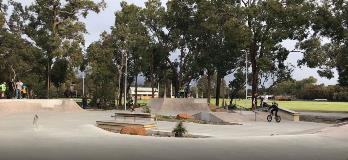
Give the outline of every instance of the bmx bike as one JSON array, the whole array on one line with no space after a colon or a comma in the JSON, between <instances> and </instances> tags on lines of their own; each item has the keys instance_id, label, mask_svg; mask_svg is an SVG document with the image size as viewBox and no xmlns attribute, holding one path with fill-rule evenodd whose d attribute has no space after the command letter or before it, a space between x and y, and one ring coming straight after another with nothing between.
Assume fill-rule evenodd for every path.
<instances>
[{"instance_id":1,"label":"bmx bike","mask_svg":"<svg viewBox=\"0 0 348 160\"><path fill-rule=\"evenodd\" d=\"M271 112L267 117L267 121L270 122L271 122L273 118L274 116L274 118L277 123L281 122L281 117L278 115L273 115Z\"/></svg>"}]
</instances>

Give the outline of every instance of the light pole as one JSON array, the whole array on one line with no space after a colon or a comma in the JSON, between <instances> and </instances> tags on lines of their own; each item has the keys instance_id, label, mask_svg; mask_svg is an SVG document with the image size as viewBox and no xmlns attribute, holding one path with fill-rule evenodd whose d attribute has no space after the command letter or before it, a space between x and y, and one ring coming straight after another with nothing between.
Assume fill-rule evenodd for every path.
<instances>
[{"instance_id":1,"label":"light pole","mask_svg":"<svg viewBox=\"0 0 348 160\"><path fill-rule=\"evenodd\" d=\"M247 89L248 86L247 81L248 83L247 79L248 81L248 76L247 78L248 72L248 62L247 55L247 51L243 50L241 50L245 52L245 92L246 96L245 94L246 97L245 97L247 101L248 87Z\"/></svg>"},{"instance_id":2,"label":"light pole","mask_svg":"<svg viewBox=\"0 0 348 160\"><path fill-rule=\"evenodd\" d=\"M82 95L84 98L85 94L85 71L82 72L83 88L83 93Z\"/></svg>"},{"instance_id":3,"label":"light pole","mask_svg":"<svg viewBox=\"0 0 348 160\"><path fill-rule=\"evenodd\" d=\"M124 93L125 93L124 96L124 108L126 112L127 109L127 75L128 75L127 71L128 73L127 68L128 59L126 51L124 51L125 59L125 78Z\"/></svg>"}]
</instances>

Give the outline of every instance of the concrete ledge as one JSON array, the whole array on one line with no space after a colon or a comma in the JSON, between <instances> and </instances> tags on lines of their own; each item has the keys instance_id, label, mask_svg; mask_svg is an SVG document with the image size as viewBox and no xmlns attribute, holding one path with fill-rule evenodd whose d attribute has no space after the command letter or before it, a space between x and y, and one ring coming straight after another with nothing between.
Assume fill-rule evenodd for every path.
<instances>
[{"instance_id":1,"label":"concrete ledge","mask_svg":"<svg viewBox=\"0 0 348 160\"><path fill-rule=\"evenodd\" d=\"M300 113L299 113L295 111L290 110L282 108L279 108L278 115L282 117L282 119L284 119L297 122L300 121Z\"/></svg>"},{"instance_id":2,"label":"concrete ledge","mask_svg":"<svg viewBox=\"0 0 348 160\"><path fill-rule=\"evenodd\" d=\"M105 121L96 121L97 128L98 127L108 131L116 133L119 133L122 128L125 127L140 127L145 129L148 130L152 128L156 128L156 124L153 122L134 122L120 121L112 120L109 120Z\"/></svg>"}]
</instances>

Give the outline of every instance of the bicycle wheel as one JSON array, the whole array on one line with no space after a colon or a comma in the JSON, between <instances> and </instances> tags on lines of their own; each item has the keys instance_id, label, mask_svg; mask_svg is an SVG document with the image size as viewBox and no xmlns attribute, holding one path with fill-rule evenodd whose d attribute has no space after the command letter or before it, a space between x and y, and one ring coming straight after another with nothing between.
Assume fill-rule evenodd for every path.
<instances>
[{"instance_id":1,"label":"bicycle wheel","mask_svg":"<svg viewBox=\"0 0 348 160\"><path fill-rule=\"evenodd\" d=\"M267 121L270 122L272 121L272 115L268 115L267 117Z\"/></svg>"},{"instance_id":2,"label":"bicycle wheel","mask_svg":"<svg viewBox=\"0 0 348 160\"><path fill-rule=\"evenodd\" d=\"M276 122L280 123L279 122L281 121L281 117L280 116L276 116L275 118Z\"/></svg>"}]
</instances>

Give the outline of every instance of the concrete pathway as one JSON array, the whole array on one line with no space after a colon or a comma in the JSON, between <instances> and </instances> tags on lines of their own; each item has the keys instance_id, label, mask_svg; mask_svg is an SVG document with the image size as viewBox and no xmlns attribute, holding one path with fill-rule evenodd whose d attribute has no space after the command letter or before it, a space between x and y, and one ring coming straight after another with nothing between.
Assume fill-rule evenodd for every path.
<instances>
[{"instance_id":1,"label":"concrete pathway","mask_svg":"<svg viewBox=\"0 0 348 160\"><path fill-rule=\"evenodd\" d=\"M220 160L241 159L256 159L260 160L279 159L299 159L348 160L348 138L346 134L348 130L347 126L332 127L328 128L330 125L324 124L295 122L273 123L264 122L250 123L238 126L230 126L205 125L186 123L185 124L190 132L194 132L213 135L213 138L199 138L195 139L181 138L151 137L147 137L123 135L111 133L95 127L95 120L106 120L111 119L111 115L114 111L94 111L92 112L71 113L49 112L39 112L39 127L35 128L32 123L33 117L35 113L23 113L0 118L0 159L37 160L47 160L51 159L60 160L79 159L88 160L105 159L116 160L131 159L152 160L156 159L163 160L193 159L205 160L222 159ZM171 129L176 123L164 122L159 122L159 129Z\"/></svg>"}]
</instances>

